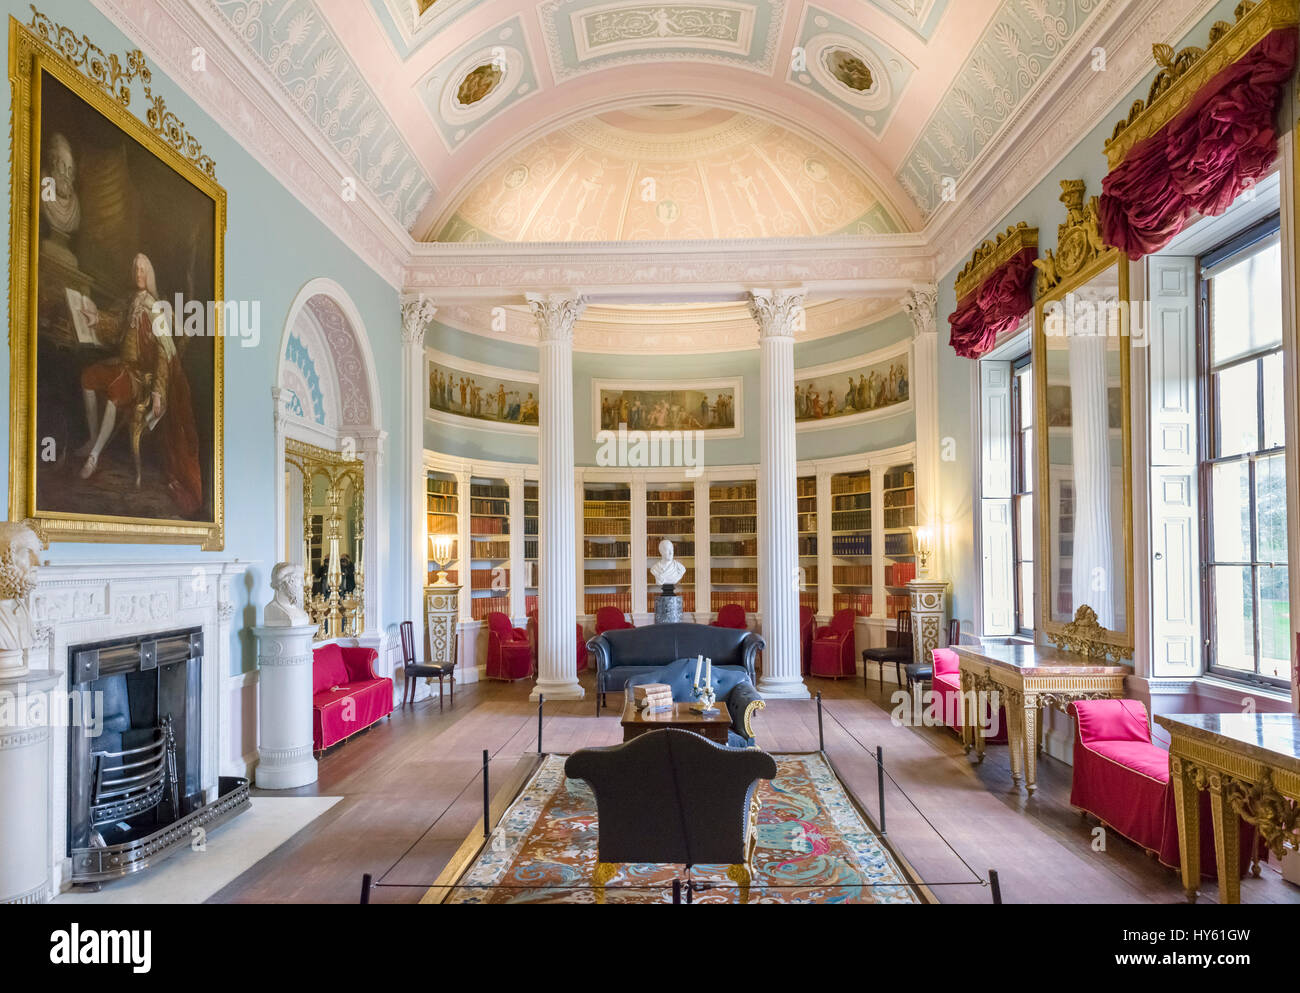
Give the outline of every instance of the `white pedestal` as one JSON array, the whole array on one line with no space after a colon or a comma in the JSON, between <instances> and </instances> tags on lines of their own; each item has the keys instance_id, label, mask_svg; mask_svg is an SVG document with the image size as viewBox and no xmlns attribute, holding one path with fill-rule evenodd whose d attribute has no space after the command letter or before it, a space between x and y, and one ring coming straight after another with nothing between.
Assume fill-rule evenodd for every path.
<instances>
[{"instance_id":1,"label":"white pedestal","mask_svg":"<svg viewBox=\"0 0 1300 993\"><path fill-rule=\"evenodd\" d=\"M930 662L934 648L943 647L947 617L947 592L950 586L946 581L912 580L908 585L910 596L910 607L913 630L914 662Z\"/></svg>"},{"instance_id":2,"label":"white pedestal","mask_svg":"<svg viewBox=\"0 0 1300 993\"><path fill-rule=\"evenodd\" d=\"M258 788L270 790L290 789L316 782L318 765L313 754L312 709L313 684L312 643L317 628L314 624L292 627L255 627L253 631L258 643L259 681L259 711L258 764L254 782Z\"/></svg>"},{"instance_id":3,"label":"white pedestal","mask_svg":"<svg viewBox=\"0 0 1300 993\"><path fill-rule=\"evenodd\" d=\"M38 670L20 678L0 680L0 712L13 716L0 727L0 811L0 904L21 903L44 903L51 898L50 822L51 690L59 680L59 674Z\"/></svg>"}]
</instances>

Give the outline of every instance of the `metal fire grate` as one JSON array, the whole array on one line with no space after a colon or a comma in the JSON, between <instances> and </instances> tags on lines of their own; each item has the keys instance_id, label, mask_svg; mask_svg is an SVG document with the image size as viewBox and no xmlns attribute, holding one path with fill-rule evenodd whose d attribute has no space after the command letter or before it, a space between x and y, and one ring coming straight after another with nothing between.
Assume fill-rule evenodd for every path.
<instances>
[{"instance_id":1,"label":"metal fire grate","mask_svg":"<svg viewBox=\"0 0 1300 993\"><path fill-rule=\"evenodd\" d=\"M90 820L93 827L112 823L151 809L159 805L169 784L172 810L179 813L174 731L170 714L154 732L153 740L145 745L119 751L99 751L91 753L92 779L90 802Z\"/></svg>"}]
</instances>

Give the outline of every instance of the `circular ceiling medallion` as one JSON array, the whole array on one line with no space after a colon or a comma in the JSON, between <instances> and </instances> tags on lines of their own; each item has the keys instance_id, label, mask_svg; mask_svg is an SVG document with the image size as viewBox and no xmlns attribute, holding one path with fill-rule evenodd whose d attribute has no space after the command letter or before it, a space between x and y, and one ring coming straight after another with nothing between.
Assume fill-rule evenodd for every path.
<instances>
[{"instance_id":1,"label":"circular ceiling medallion","mask_svg":"<svg viewBox=\"0 0 1300 993\"><path fill-rule=\"evenodd\" d=\"M487 62L476 67L463 77L457 87L456 102L460 107L468 107L478 103L492 93L500 84L505 74L500 65L494 62Z\"/></svg>"},{"instance_id":2,"label":"circular ceiling medallion","mask_svg":"<svg viewBox=\"0 0 1300 993\"><path fill-rule=\"evenodd\" d=\"M888 106L892 98L890 76L878 59L855 40L843 35L823 34L810 40L807 47L809 55L808 68L817 81L830 95L867 111L878 111Z\"/></svg>"},{"instance_id":3,"label":"circular ceiling medallion","mask_svg":"<svg viewBox=\"0 0 1300 993\"><path fill-rule=\"evenodd\" d=\"M439 97L439 109L444 120L450 124L467 124L489 115L514 93L526 92L524 78L524 58L517 49L504 45L495 45L480 50L460 62L449 74ZM435 80L430 80L430 85L437 85Z\"/></svg>"}]
</instances>

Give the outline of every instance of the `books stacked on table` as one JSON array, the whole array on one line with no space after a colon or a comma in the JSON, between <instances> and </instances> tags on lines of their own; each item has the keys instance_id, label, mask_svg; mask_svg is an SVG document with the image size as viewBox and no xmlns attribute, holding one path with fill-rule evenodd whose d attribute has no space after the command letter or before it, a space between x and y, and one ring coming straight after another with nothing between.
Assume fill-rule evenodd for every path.
<instances>
[{"instance_id":1,"label":"books stacked on table","mask_svg":"<svg viewBox=\"0 0 1300 993\"><path fill-rule=\"evenodd\" d=\"M673 711L673 701L671 687L665 684L646 684L633 687L633 700L637 709L643 713L660 713Z\"/></svg>"}]
</instances>

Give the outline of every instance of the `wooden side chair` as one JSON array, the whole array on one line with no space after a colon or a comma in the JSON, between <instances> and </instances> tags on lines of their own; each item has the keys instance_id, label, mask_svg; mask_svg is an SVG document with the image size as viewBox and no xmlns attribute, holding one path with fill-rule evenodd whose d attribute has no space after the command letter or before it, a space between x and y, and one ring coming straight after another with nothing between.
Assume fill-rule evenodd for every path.
<instances>
[{"instance_id":1,"label":"wooden side chair","mask_svg":"<svg viewBox=\"0 0 1300 993\"><path fill-rule=\"evenodd\" d=\"M446 663L416 664L413 624L410 620L401 622L399 629L402 641L404 672L404 692L403 707L407 704L408 695L413 706L416 686L415 680L419 678L437 678L439 682L439 694L440 712L444 706L443 683L444 677L450 677L451 689L451 703L454 708L455 667L458 654L458 633L453 634L451 661Z\"/></svg>"},{"instance_id":2,"label":"wooden side chair","mask_svg":"<svg viewBox=\"0 0 1300 993\"><path fill-rule=\"evenodd\" d=\"M934 676L934 663L932 657L909 663L904 667L907 685L910 692L913 684L923 684L932 681ZM954 646L960 644L961 630L960 620L953 619L949 621L948 629L947 646Z\"/></svg>"},{"instance_id":3,"label":"wooden side chair","mask_svg":"<svg viewBox=\"0 0 1300 993\"><path fill-rule=\"evenodd\" d=\"M903 685L903 666L913 661L914 653L910 610L904 609L899 611L895 633L887 634L887 642L891 637L894 643L881 648L870 648L862 651L864 688L868 678L868 663L876 663L879 668L879 680L883 690L883 668L885 664L894 663L899 684Z\"/></svg>"}]
</instances>

